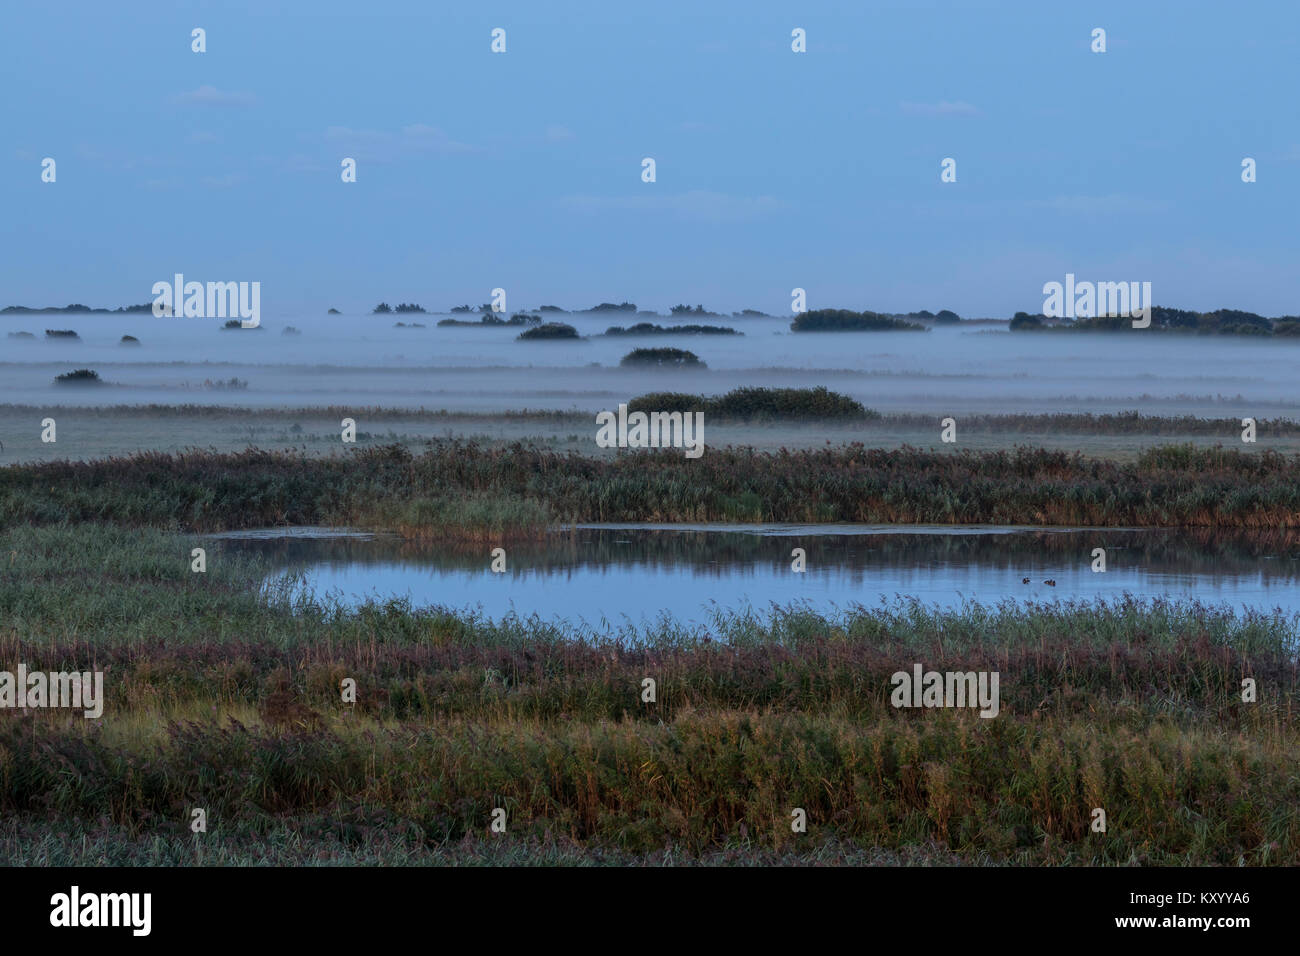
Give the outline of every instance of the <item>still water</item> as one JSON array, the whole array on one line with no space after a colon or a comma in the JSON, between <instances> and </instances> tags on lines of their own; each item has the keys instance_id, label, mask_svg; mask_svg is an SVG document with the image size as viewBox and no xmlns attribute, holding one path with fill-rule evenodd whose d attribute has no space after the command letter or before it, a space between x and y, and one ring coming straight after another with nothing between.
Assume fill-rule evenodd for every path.
<instances>
[{"instance_id":1,"label":"still water","mask_svg":"<svg viewBox=\"0 0 1300 956\"><path fill-rule=\"evenodd\" d=\"M1300 612L1300 537L1199 531L835 525L690 526L593 525L553 532L543 540L506 546L506 571L493 573L489 546L451 545L329 529L280 529L219 535L220 547L262 557L269 569L267 583L294 574L292 588L353 605L372 599L406 598L416 605L475 610L494 619L510 613L593 625L644 623L666 611L683 623L707 624L713 608L758 611L799 601L820 612L913 597L930 606L957 607L966 602L1039 601L1169 597L1269 611ZM804 551L806 571L793 571L795 548ZM1093 571L1098 547L1105 550L1105 571Z\"/></svg>"}]
</instances>

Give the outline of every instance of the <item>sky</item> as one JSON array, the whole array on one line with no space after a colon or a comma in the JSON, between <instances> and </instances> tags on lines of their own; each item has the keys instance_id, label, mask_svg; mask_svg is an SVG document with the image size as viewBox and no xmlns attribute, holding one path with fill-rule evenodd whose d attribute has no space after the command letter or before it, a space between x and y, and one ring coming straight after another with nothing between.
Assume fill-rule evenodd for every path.
<instances>
[{"instance_id":1,"label":"sky","mask_svg":"<svg viewBox=\"0 0 1300 956\"><path fill-rule=\"evenodd\" d=\"M806 289L807 306L902 312L948 308L968 317L1040 311L1046 281L1151 281L1155 304L1193 309L1242 308L1268 315L1300 314L1300 104L1300 4L1292 2L816 2L396 2L83 2L0 6L0 304L118 306L152 301L152 285L182 272L189 281L260 281L263 311L367 311L378 301L419 303L432 310L486 302L499 286L512 309L628 300L661 312L678 303L789 313L793 288ZM793 29L806 30L807 53L791 51ZM956 160L956 182L940 182L943 159ZM356 160L356 183L341 181L343 158ZM192 52L192 29L206 30L206 53ZM505 29L506 52L491 52L493 29ZM1242 182L1243 158L1255 159L1257 181ZM656 182L641 180L645 157L655 159ZM1097 27L1106 30L1106 53L1091 51ZM55 159L55 182L41 181L44 158Z\"/></svg>"}]
</instances>

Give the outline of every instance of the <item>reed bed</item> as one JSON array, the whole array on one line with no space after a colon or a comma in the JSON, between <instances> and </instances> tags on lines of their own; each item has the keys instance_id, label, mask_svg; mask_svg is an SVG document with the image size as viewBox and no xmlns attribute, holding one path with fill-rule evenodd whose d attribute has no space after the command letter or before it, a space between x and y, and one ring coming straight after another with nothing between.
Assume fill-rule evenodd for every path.
<instances>
[{"instance_id":1,"label":"reed bed","mask_svg":"<svg viewBox=\"0 0 1300 956\"><path fill-rule=\"evenodd\" d=\"M534 534L548 523L581 521L965 523L1271 529L1300 528L1300 455L1185 445L1161 446L1125 463L1030 447L994 452L871 449L857 443L818 450L759 452L749 448L709 449L700 459L688 459L675 450L633 451L602 460L518 443L490 448L473 441L435 441L419 456L398 445L373 447L325 458L290 452L146 454L87 462L57 462L0 469L0 526L92 521L199 531L302 524L345 524L369 527L399 527L442 535Z\"/></svg>"},{"instance_id":2,"label":"reed bed","mask_svg":"<svg viewBox=\"0 0 1300 956\"><path fill-rule=\"evenodd\" d=\"M393 601L350 608L260 585L263 567L215 549L204 575L188 570L190 538L150 529L86 525L9 528L0 540L0 662L46 670L103 670L105 715L95 722L60 711L0 711L0 846L12 860L205 863L298 862L807 863L944 863L1269 865L1300 863L1298 620L1170 600L978 606L943 611L908 600L823 615L796 607L717 615L706 625L685 628L672 618L608 631L513 617L496 620ZM1000 713L989 720L967 710L897 710L890 701L891 675L916 663L933 670L994 670L1000 674ZM210 833L197 837L187 829L192 807L207 809ZM1107 833L1090 831L1091 810L1106 809ZM507 833L488 829L495 808L507 810ZM790 830L793 808L807 812L807 833ZM346 677L357 683L356 704L341 699ZM657 700L641 699L646 677L657 681ZM1259 687L1255 703L1241 699L1247 677Z\"/></svg>"}]
</instances>

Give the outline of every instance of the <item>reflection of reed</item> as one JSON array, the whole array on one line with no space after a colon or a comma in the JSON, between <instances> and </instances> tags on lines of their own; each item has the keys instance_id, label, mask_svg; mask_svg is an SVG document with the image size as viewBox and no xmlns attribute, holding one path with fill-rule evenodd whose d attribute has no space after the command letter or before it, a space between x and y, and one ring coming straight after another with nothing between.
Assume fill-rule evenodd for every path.
<instances>
[{"instance_id":1,"label":"reflection of reed","mask_svg":"<svg viewBox=\"0 0 1300 956\"><path fill-rule=\"evenodd\" d=\"M521 540L506 546L509 571L552 572L581 567L642 567L655 570L691 569L696 575L713 576L789 565L791 548L804 548L810 570L852 572L918 570L957 565L991 571L1016 571L1036 562L1090 567L1094 547L1106 548L1109 571L1135 570L1221 577L1256 574L1273 579L1300 579L1300 533L1283 531L1227 534L1206 529L1129 531L1031 532L1003 534L913 534L769 536L732 532L600 530L586 529L552 533L543 540ZM494 543L432 542L383 536L368 540L341 538L289 539L229 542L229 546L261 555L277 568L298 571L313 565L374 565L379 563L458 570L486 570Z\"/></svg>"}]
</instances>

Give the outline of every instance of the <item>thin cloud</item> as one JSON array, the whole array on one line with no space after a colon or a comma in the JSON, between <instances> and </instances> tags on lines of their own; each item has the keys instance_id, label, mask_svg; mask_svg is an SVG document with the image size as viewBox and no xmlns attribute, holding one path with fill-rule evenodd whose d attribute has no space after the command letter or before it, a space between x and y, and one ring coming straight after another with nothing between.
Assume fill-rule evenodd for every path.
<instances>
[{"instance_id":1,"label":"thin cloud","mask_svg":"<svg viewBox=\"0 0 1300 956\"><path fill-rule=\"evenodd\" d=\"M905 114L923 116L964 116L973 117L983 115L981 111L973 105L964 101L941 101L934 104L915 103L907 102L900 103L900 108Z\"/></svg>"},{"instance_id":2,"label":"thin cloud","mask_svg":"<svg viewBox=\"0 0 1300 956\"><path fill-rule=\"evenodd\" d=\"M251 107L257 100L250 92L222 91L210 85L201 85L195 90L179 94L172 98L173 103L184 106L213 107Z\"/></svg>"},{"instance_id":3,"label":"thin cloud","mask_svg":"<svg viewBox=\"0 0 1300 956\"><path fill-rule=\"evenodd\" d=\"M378 162L388 162L412 155L429 154L448 155L478 152L478 147L454 140L440 128L422 124L410 124L397 131L370 130L336 126L327 128L324 135L326 142L343 149L354 158Z\"/></svg>"},{"instance_id":4,"label":"thin cloud","mask_svg":"<svg viewBox=\"0 0 1300 956\"><path fill-rule=\"evenodd\" d=\"M745 197L704 190L695 190L681 193L639 196L606 196L574 195L560 199L561 206L581 213L596 214L618 211L639 211L653 213L666 213L681 220L708 223L723 223L753 221L778 213L788 208L788 203L770 196Z\"/></svg>"},{"instance_id":5,"label":"thin cloud","mask_svg":"<svg viewBox=\"0 0 1300 956\"><path fill-rule=\"evenodd\" d=\"M545 137L547 141L552 143L573 140L576 136L570 129L562 125L556 124L552 124L547 127L545 133Z\"/></svg>"},{"instance_id":6,"label":"thin cloud","mask_svg":"<svg viewBox=\"0 0 1300 956\"><path fill-rule=\"evenodd\" d=\"M1162 212L1172 207L1171 201L1118 194L1103 195L1060 195L1044 199L1027 200L1027 205L1035 209L1044 209L1064 214L1092 216L1101 215L1133 215Z\"/></svg>"},{"instance_id":7,"label":"thin cloud","mask_svg":"<svg viewBox=\"0 0 1300 956\"><path fill-rule=\"evenodd\" d=\"M205 188L220 189L230 188L241 184L246 181L246 177L241 174L233 173L215 177L210 176L202 177L200 181Z\"/></svg>"}]
</instances>

